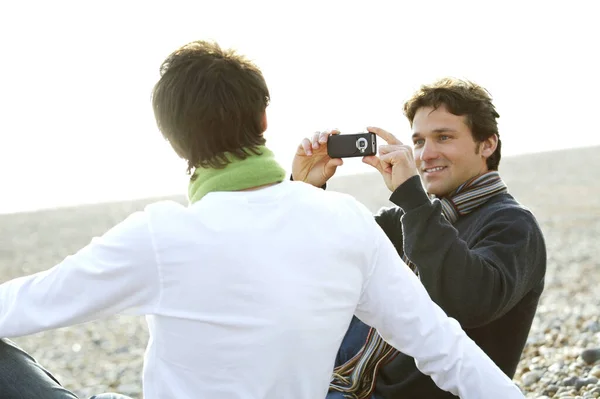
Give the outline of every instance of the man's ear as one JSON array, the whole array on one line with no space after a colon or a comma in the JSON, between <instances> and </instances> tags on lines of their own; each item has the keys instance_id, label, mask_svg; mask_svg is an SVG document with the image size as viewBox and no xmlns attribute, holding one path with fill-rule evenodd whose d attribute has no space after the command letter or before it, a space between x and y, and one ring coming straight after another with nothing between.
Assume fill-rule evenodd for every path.
<instances>
[{"instance_id":1,"label":"man's ear","mask_svg":"<svg viewBox=\"0 0 600 399\"><path fill-rule=\"evenodd\" d=\"M498 141L498 135L494 134L482 142L481 143L481 155L486 159L490 157L495 151L497 149Z\"/></svg>"},{"instance_id":2,"label":"man's ear","mask_svg":"<svg viewBox=\"0 0 600 399\"><path fill-rule=\"evenodd\" d=\"M262 117L262 129L263 133L267 130L268 124L266 112L266 109Z\"/></svg>"}]
</instances>

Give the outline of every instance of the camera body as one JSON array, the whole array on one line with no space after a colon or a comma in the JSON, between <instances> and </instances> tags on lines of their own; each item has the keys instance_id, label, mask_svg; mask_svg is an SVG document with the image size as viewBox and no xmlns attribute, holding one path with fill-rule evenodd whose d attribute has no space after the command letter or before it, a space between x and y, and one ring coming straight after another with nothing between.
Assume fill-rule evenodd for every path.
<instances>
[{"instance_id":1,"label":"camera body","mask_svg":"<svg viewBox=\"0 0 600 399\"><path fill-rule=\"evenodd\" d=\"M337 134L328 136L327 149L328 155L332 158L340 158L361 157L373 155L377 154L377 147L376 134L369 132L365 133L351 134Z\"/></svg>"}]
</instances>

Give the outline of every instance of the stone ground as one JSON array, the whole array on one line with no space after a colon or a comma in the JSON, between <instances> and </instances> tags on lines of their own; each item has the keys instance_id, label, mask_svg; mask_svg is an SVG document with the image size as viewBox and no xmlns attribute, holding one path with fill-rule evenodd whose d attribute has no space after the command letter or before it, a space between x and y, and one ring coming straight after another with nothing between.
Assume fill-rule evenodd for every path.
<instances>
[{"instance_id":1,"label":"stone ground","mask_svg":"<svg viewBox=\"0 0 600 399\"><path fill-rule=\"evenodd\" d=\"M546 286L515 380L530 398L600 398L600 267L598 243L600 236L600 183L595 173L600 169L599 147L504 158L500 171L511 192L535 213L546 236L548 251L548 268ZM148 336L144 318L115 316L107 319L19 338L14 340L57 376L61 383L82 398L105 391L116 391L141 399L141 375L144 351ZM97 205L0 216L0 282L48 268L88 243L93 236L99 235L151 200ZM350 192L374 211L387 204L388 193L378 175L366 174L340 177L331 181L329 189Z\"/></svg>"}]
</instances>

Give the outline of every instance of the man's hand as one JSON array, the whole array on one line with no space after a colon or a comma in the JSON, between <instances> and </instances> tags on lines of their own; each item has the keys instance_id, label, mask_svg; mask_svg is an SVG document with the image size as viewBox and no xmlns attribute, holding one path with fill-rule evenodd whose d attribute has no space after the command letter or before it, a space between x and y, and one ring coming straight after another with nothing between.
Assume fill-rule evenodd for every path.
<instances>
[{"instance_id":1,"label":"man's hand","mask_svg":"<svg viewBox=\"0 0 600 399\"><path fill-rule=\"evenodd\" d=\"M368 131L374 133L389 144L378 146L379 152L379 156L367 156L363 158L363 162L372 166L378 170L381 174L387 187L393 192L398 187L410 178L418 174L414 159L412 148L404 144L392 134L380 128L374 127L367 127Z\"/></svg>"},{"instance_id":2,"label":"man's hand","mask_svg":"<svg viewBox=\"0 0 600 399\"><path fill-rule=\"evenodd\" d=\"M335 173L337 167L343 164L342 159L329 157L327 153L327 142L329 135L341 133L337 130L331 130L333 131L317 132L313 135L312 140L308 138L304 138L298 148L292 164L292 175L294 181L302 181L317 187L323 186Z\"/></svg>"}]
</instances>

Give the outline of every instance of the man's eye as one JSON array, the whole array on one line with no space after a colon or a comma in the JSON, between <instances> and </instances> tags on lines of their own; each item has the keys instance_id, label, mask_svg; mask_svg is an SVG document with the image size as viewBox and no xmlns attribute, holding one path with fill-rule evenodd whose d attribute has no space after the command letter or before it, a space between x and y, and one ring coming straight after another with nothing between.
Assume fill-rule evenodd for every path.
<instances>
[{"instance_id":1,"label":"man's eye","mask_svg":"<svg viewBox=\"0 0 600 399\"><path fill-rule=\"evenodd\" d=\"M413 142L415 146L419 145L423 145L424 141L425 140L419 139L417 140L416 140Z\"/></svg>"},{"instance_id":2,"label":"man's eye","mask_svg":"<svg viewBox=\"0 0 600 399\"><path fill-rule=\"evenodd\" d=\"M440 138L440 140L444 141L450 139L450 137L446 135L441 135Z\"/></svg>"}]
</instances>

